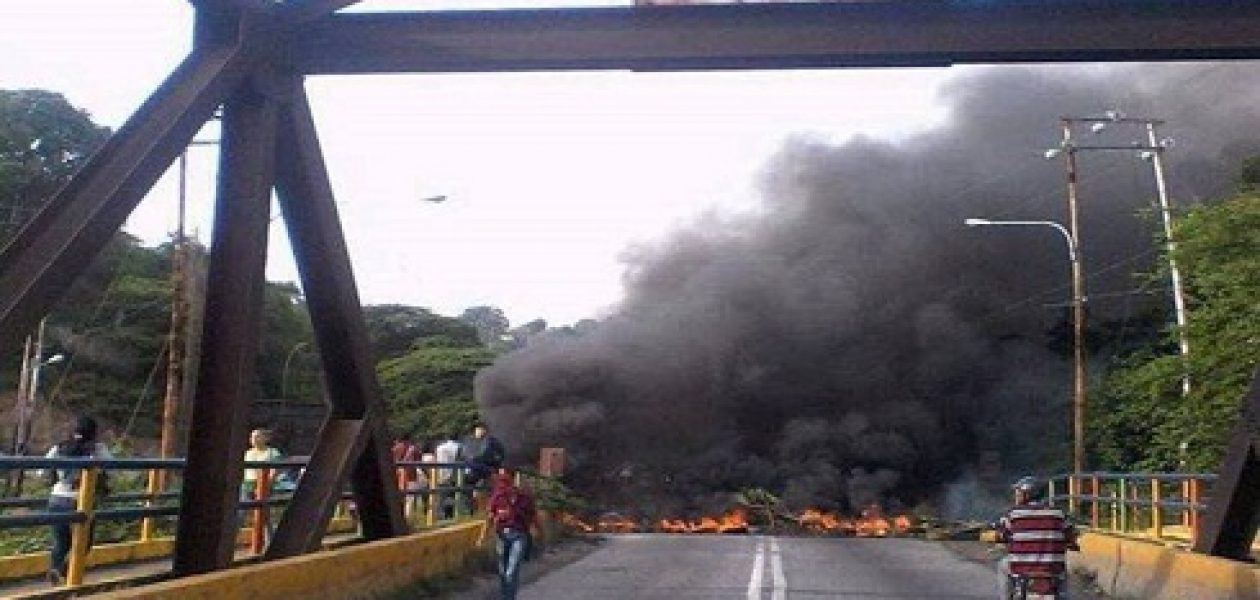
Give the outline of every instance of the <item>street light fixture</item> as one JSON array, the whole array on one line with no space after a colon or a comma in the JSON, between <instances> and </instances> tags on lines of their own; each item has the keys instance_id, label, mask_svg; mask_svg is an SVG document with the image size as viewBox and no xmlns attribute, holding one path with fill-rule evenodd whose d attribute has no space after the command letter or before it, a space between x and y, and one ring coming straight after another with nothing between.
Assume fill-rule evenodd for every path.
<instances>
[{"instance_id":1,"label":"street light fixture","mask_svg":"<svg viewBox=\"0 0 1260 600\"><path fill-rule=\"evenodd\" d=\"M974 218L964 219L964 224L971 227L980 226L1040 226L1053 228L1062 234L1067 244L1069 261L1071 266L1071 276L1074 342L1073 379L1073 416L1072 420L1073 438L1073 472L1078 475L1084 471L1084 427L1086 398L1084 340L1084 284L1082 272L1082 263L1076 237L1062 224L1052 221L1002 221Z\"/></svg>"}]
</instances>

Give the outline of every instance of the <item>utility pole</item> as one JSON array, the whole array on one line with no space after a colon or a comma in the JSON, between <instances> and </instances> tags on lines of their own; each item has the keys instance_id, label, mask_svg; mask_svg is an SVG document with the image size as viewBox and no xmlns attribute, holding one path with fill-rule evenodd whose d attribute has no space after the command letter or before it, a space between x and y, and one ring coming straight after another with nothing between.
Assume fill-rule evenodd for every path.
<instances>
[{"instance_id":1,"label":"utility pole","mask_svg":"<svg viewBox=\"0 0 1260 600\"><path fill-rule=\"evenodd\" d=\"M31 363L34 341L33 336L28 335L24 343L21 368L19 373L18 390L14 408L15 424L12 451L13 455L21 455L24 447L23 437L26 426L25 416L29 411L27 405L29 391ZM5 479L5 496L20 496L24 472L20 471L9 471Z\"/></svg>"},{"instance_id":2,"label":"utility pole","mask_svg":"<svg viewBox=\"0 0 1260 600\"><path fill-rule=\"evenodd\" d=\"M1189 364L1188 316L1182 279L1175 258L1176 244L1173 235L1172 219L1163 163L1163 154L1172 142L1158 138L1157 127L1165 122L1160 119L1129 117L1111 109L1101 116L1061 117L1062 137L1060 148L1046 152L1047 158L1052 158L1061 153L1065 155L1068 181L1068 206L1071 234L1080 242L1078 225L1076 152L1084 150L1139 152L1139 156L1152 162L1157 188L1168 259L1176 316L1180 351L1183 361L1182 390L1183 397L1189 394L1191 387ZM1079 441L1083 436L1085 401L1083 339L1083 302L1073 301L1075 338L1074 417L1078 447L1074 451L1074 463L1078 472L1083 462L1083 449L1079 447ZM1113 124L1138 125L1144 127L1147 140L1128 144L1080 145L1073 138L1073 126L1087 123L1094 134L1101 133ZM1074 272L1074 298L1084 298L1078 278Z\"/></svg>"},{"instance_id":3,"label":"utility pole","mask_svg":"<svg viewBox=\"0 0 1260 600\"><path fill-rule=\"evenodd\" d=\"M29 334L24 342L21 369L19 374L18 391L15 404L15 426L12 450L13 455L20 455L22 447L22 437L25 426L24 416L27 412L27 400L29 393L31 362L35 337Z\"/></svg>"},{"instance_id":4,"label":"utility pole","mask_svg":"<svg viewBox=\"0 0 1260 600\"><path fill-rule=\"evenodd\" d=\"M1163 122L1153 119L1145 119L1145 123L1150 149L1142 154L1150 157L1155 175L1169 265L1170 277L1172 285L1179 341L1179 347L1183 360L1182 392L1184 397L1189 395L1191 388L1191 381L1189 373L1189 364L1190 346L1188 336L1188 317L1183 284L1175 258L1176 245L1173 232L1170 204L1162 161L1163 154L1169 145L1166 140L1159 139L1156 130L1157 125Z\"/></svg>"},{"instance_id":5,"label":"utility pole","mask_svg":"<svg viewBox=\"0 0 1260 600\"><path fill-rule=\"evenodd\" d=\"M40 375L42 367L60 362L64 359L64 355L58 353L45 361L43 357L44 334L46 317L39 322L33 345L29 336L24 349L26 353L23 360L22 383L26 386L19 385L19 396L17 406L17 429L15 437L14 454L19 456L26 455L29 447L35 403L37 398ZM24 470L18 469L16 479L16 488L20 494L24 478Z\"/></svg>"},{"instance_id":6,"label":"utility pole","mask_svg":"<svg viewBox=\"0 0 1260 600\"><path fill-rule=\"evenodd\" d=\"M1171 140L1158 138L1157 127L1165 123L1162 119L1127 116L1118 111L1110 110L1101 116L1063 117L1064 137L1062 150L1066 151L1071 162L1070 170L1075 168L1074 155L1076 151L1086 150L1138 152L1139 157L1152 162L1167 252L1179 342L1179 349L1183 362L1182 389L1183 397L1189 394L1191 387L1189 372L1189 362L1190 346L1188 336L1188 314L1183 283L1174 255L1176 247L1173 231L1172 216L1163 163L1163 154L1171 145ZM1092 133L1099 134L1113 125L1139 126L1144 128L1146 140L1124 144L1082 145L1073 143L1071 139L1071 127L1075 124L1088 124Z\"/></svg>"},{"instance_id":7,"label":"utility pole","mask_svg":"<svg viewBox=\"0 0 1260 600\"><path fill-rule=\"evenodd\" d=\"M186 274L186 240L185 235L187 175L187 149L180 155L179 164L177 226L173 242L172 261L172 296L171 327L168 338L168 359L162 421L160 448L160 458L169 458L175 456L179 409L183 400L187 310L188 312ZM166 470L159 470L158 489L166 489Z\"/></svg>"},{"instance_id":8,"label":"utility pole","mask_svg":"<svg viewBox=\"0 0 1260 600\"><path fill-rule=\"evenodd\" d=\"M23 360L23 372L22 377L24 386L20 385L17 421L17 431L15 439L14 454L20 456L27 454L31 429L31 423L38 387L41 368L44 364L43 357L44 332L46 319L41 319L35 335L33 345L29 336L27 340L27 354Z\"/></svg>"},{"instance_id":9,"label":"utility pole","mask_svg":"<svg viewBox=\"0 0 1260 600\"><path fill-rule=\"evenodd\" d=\"M1073 472L1078 475L1084 471L1085 461L1085 451L1084 447L1086 408L1086 372L1084 344L1085 323L1083 270L1080 257L1081 243L1078 202L1078 174L1076 158L1076 149L1072 136L1072 120L1064 117L1061 121L1062 129L1062 145L1067 173L1067 206L1069 219L1068 230L1075 246L1076 259L1071 262L1072 274L1073 364L1072 422L1073 436Z\"/></svg>"},{"instance_id":10,"label":"utility pole","mask_svg":"<svg viewBox=\"0 0 1260 600\"><path fill-rule=\"evenodd\" d=\"M177 221L172 253L172 294L171 327L168 339L168 358L159 453L161 458L170 458L176 456L179 437L179 418L182 409L186 377L189 313L189 254L186 231L187 177L188 148L179 157ZM166 488L167 470L159 470L156 485L160 490ZM218 140L193 140L188 146L203 146L216 145Z\"/></svg>"}]
</instances>

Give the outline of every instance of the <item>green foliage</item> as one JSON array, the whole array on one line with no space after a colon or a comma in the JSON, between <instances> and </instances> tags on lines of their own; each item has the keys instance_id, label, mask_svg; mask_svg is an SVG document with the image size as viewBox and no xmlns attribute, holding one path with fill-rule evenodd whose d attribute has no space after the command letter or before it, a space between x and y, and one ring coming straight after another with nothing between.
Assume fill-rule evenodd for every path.
<instances>
[{"instance_id":1,"label":"green foliage","mask_svg":"<svg viewBox=\"0 0 1260 600\"><path fill-rule=\"evenodd\" d=\"M61 94L40 90L0 90L0 246L11 236L16 226L28 220L66 181L104 141L109 131L94 124L87 113L73 107Z\"/></svg>"},{"instance_id":2,"label":"green foliage","mask_svg":"<svg viewBox=\"0 0 1260 600\"><path fill-rule=\"evenodd\" d=\"M533 493L537 507L541 510L557 512L579 513L588 509L588 502L574 492L560 480L555 478L522 473L523 484Z\"/></svg>"},{"instance_id":3,"label":"green foliage","mask_svg":"<svg viewBox=\"0 0 1260 600\"><path fill-rule=\"evenodd\" d=\"M483 345L491 346L498 342L502 336L506 335L510 327L510 322L501 309L490 306L476 306L465 309L459 319L477 329L478 337Z\"/></svg>"},{"instance_id":4,"label":"green foliage","mask_svg":"<svg viewBox=\"0 0 1260 600\"><path fill-rule=\"evenodd\" d=\"M289 282L268 282L265 292L262 341L256 363L258 376L257 393L261 398L296 398L310 400L319 397L318 371L319 365L314 349L312 329L304 298L296 284Z\"/></svg>"},{"instance_id":5,"label":"green foliage","mask_svg":"<svg viewBox=\"0 0 1260 600\"><path fill-rule=\"evenodd\" d=\"M390 408L390 421L395 430L410 433L419 440L433 441L453 432L469 430L477 417L477 409L472 396L473 380L478 370L492 362L494 354L480 345L455 347L452 340L444 335L418 339L413 345L413 350L399 357L381 361L378 365L378 375L384 395Z\"/></svg>"},{"instance_id":6,"label":"green foliage","mask_svg":"<svg viewBox=\"0 0 1260 600\"><path fill-rule=\"evenodd\" d=\"M479 342L476 328L459 320L438 315L424 308L400 305L377 305L365 307L365 317L369 334L377 361L396 358L410 351L416 340L444 335L457 345L476 346Z\"/></svg>"},{"instance_id":7,"label":"green foliage","mask_svg":"<svg viewBox=\"0 0 1260 600\"><path fill-rule=\"evenodd\" d=\"M1091 436L1106 468L1166 470L1180 468L1199 471L1218 469L1230 431L1237 421L1239 408L1260 357L1260 234L1260 190L1253 188L1221 203L1197 207L1180 216L1174 233L1178 244L1175 257L1185 277L1190 311L1188 333L1191 349L1188 365L1176 353L1176 331L1167 331L1165 339L1130 356L1122 366L1112 371L1095 394ZM1181 378L1187 372L1191 382L1191 394L1182 397Z\"/></svg>"},{"instance_id":8,"label":"green foliage","mask_svg":"<svg viewBox=\"0 0 1260 600\"><path fill-rule=\"evenodd\" d=\"M1244 161L1238 180L1238 185L1240 193L1247 193L1260 191L1260 156L1256 156Z\"/></svg>"}]
</instances>

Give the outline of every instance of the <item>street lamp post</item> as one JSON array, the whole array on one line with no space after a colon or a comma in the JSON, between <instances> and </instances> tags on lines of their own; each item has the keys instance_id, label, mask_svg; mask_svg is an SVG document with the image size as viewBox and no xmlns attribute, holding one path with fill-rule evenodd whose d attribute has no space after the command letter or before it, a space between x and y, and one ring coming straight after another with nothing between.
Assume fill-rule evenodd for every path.
<instances>
[{"instance_id":1,"label":"street lamp post","mask_svg":"<svg viewBox=\"0 0 1260 600\"><path fill-rule=\"evenodd\" d=\"M968 226L1041 226L1053 228L1062 234L1067 244L1069 261L1071 266L1072 307L1074 336L1072 419L1073 441L1073 472L1078 475L1084 471L1084 431L1086 399L1084 337L1084 283L1081 258L1076 237L1065 226L1053 221L998 221L983 219L969 218L963 222Z\"/></svg>"},{"instance_id":2,"label":"street lamp post","mask_svg":"<svg viewBox=\"0 0 1260 600\"><path fill-rule=\"evenodd\" d=\"M290 366L292 360L296 352L303 347L310 345L307 341L302 341L295 344L288 353L282 371L282 398L287 398L287 385Z\"/></svg>"},{"instance_id":3,"label":"street lamp post","mask_svg":"<svg viewBox=\"0 0 1260 600\"><path fill-rule=\"evenodd\" d=\"M62 362L66 356L58 353L45 360L43 356L44 346L44 331L45 321L41 319L32 349L28 343L28 352L23 361L24 370L19 391L17 417L17 427L14 446L14 455L25 455L29 443L31 424L38 392L41 371L43 367Z\"/></svg>"}]
</instances>

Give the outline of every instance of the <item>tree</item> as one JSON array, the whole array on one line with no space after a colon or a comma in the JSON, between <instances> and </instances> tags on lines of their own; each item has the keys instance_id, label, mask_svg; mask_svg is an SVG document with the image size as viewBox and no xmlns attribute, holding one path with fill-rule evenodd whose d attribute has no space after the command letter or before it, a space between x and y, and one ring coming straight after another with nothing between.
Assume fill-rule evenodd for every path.
<instances>
[{"instance_id":1,"label":"tree","mask_svg":"<svg viewBox=\"0 0 1260 600\"><path fill-rule=\"evenodd\" d=\"M0 90L0 245L4 244L68 179L106 139L108 130L93 123L87 113L72 106L61 94L40 90Z\"/></svg>"},{"instance_id":2,"label":"tree","mask_svg":"<svg viewBox=\"0 0 1260 600\"><path fill-rule=\"evenodd\" d=\"M1256 156L1244 161L1240 173L1238 180L1239 193L1244 194L1252 192L1260 191L1260 156Z\"/></svg>"},{"instance_id":3,"label":"tree","mask_svg":"<svg viewBox=\"0 0 1260 600\"><path fill-rule=\"evenodd\" d=\"M435 440L451 432L469 430L477 417L477 409L473 396L473 381L477 371L493 362L494 352L477 344L469 345L445 336L431 336L415 342L411 351L402 356L381 361L378 365L378 375L385 398L389 407L391 425L396 431L407 432L422 440Z\"/></svg>"},{"instance_id":4,"label":"tree","mask_svg":"<svg viewBox=\"0 0 1260 600\"><path fill-rule=\"evenodd\" d=\"M443 335L462 345L475 346L479 344L478 334L475 328L459 320L439 315L425 308L401 305L377 305L365 307L365 318L375 357L380 361L405 355L417 340L432 336Z\"/></svg>"},{"instance_id":5,"label":"tree","mask_svg":"<svg viewBox=\"0 0 1260 600\"><path fill-rule=\"evenodd\" d=\"M499 341L502 336L506 334L510 327L510 322L502 310L496 307L482 305L468 308L464 310L459 319L477 329L479 339L483 345L490 346Z\"/></svg>"},{"instance_id":6,"label":"tree","mask_svg":"<svg viewBox=\"0 0 1260 600\"><path fill-rule=\"evenodd\" d=\"M1192 351L1187 365L1176 352L1176 331L1169 331L1163 340L1132 355L1124 366L1110 373L1099 391L1099 403L1110 413L1095 423L1094 437L1111 463L1103 466L1121 468L1213 470L1219 466L1229 432L1239 417L1239 407L1260 357L1260 234L1260 190L1243 180L1239 194L1221 203L1194 207L1179 219L1174 233L1178 242L1176 257L1186 276L1190 313L1188 332ZM1192 384L1189 396L1181 397L1180 381L1187 371Z\"/></svg>"}]
</instances>

